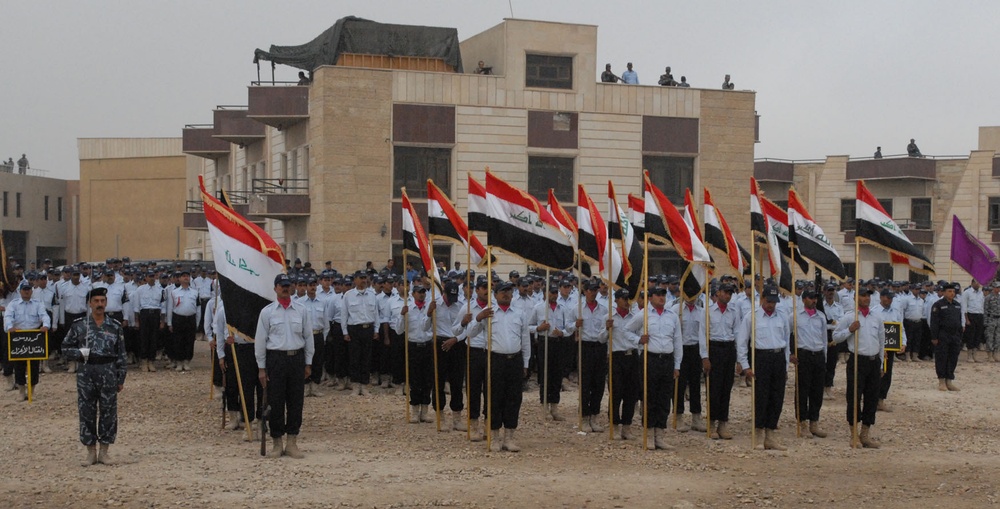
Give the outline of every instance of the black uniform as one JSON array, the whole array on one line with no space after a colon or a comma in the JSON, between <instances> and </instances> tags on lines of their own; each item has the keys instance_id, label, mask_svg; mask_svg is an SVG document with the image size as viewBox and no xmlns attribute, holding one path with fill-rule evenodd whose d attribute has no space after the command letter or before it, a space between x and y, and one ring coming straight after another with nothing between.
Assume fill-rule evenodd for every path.
<instances>
[{"instance_id":1,"label":"black uniform","mask_svg":"<svg viewBox=\"0 0 1000 509\"><path fill-rule=\"evenodd\" d=\"M957 298L949 302L945 297L932 304L930 316L930 339L939 341L934 349L936 374L938 379L955 380L955 372L962 346L963 323L961 306Z\"/></svg>"}]
</instances>

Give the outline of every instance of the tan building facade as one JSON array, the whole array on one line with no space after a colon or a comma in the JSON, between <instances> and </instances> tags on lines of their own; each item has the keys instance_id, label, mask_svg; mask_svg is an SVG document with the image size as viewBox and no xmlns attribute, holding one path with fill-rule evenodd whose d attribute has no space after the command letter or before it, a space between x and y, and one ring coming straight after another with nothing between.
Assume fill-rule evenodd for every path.
<instances>
[{"instance_id":1,"label":"tan building facade","mask_svg":"<svg viewBox=\"0 0 1000 509\"><path fill-rule=\"evenodd\" d=\"M187 161L181 150L181 138L80 138L78 142L80 164L79 225L76 237L79 243L79 254L75 259L85 261L103 261L108 258L130 256L133 260L180 258L187 240L181 219L185 205Z\"/></svg>"},{"instance_id":2,"label":"tan building facade","mask_svg":"<svg viewBox=\"0 0 1000 509\"><path fill-rule=\"evenodd\" d=\"M30 268L32 263L39 265L42 260L49 259L58 266L75 257L75 230L79 192L78 182L30 175L0 172L0 227L7 256L13 256L18 263Z\"/></svg>"},{"instance_id":3,"label":"tan building facade","mask_svg":"<svg viewBox=\"0 0 1000 509\"><path fill-rule=\"evenodd\" d=\"M467 175L483 180L485 168L542 199L551 187L564 205L575 206L577 184L582 184L598 204L606 204L607 182L612 179L623 204L628 193L640 193L643 167L676 204L683 204L683 189L707 187L741 239L750 227L737 219L748 212L746 192L752 171L756 129L755 92L596 83L600 68L596 60L597 26L509 19L460 43L465 73L338 66L316 68L311 86L251 86L246 110L216 109L212 125L185 128L184 152L196 158L188 177L187 194L196 188L196 174L204 175L210 192L225 190L284 247L287 257L320 264L329 259L339 270L353 270L372 260L378 268L401 251L400 188L404 186L420 212L425 210L426 179L431 178L454 200L460 212L466 211ZM184 251L187 258L211 258L211 251L195 204L185 215L185 226L196 233ZM447 243L435 250L440 261L465 261L464 253ZM503 255L498 270L523 269L524 264ZM480 60L493 68L493 75L473 74Z\"/></svg>"},{"instance_id":4,"label":"tan building facade","mask_svg":"<svg viewBox=\"0 0 1000 509\"><path fill-rule=\"evenodd\" d=\"M757 160L754 174L761 182L766 196L775 201L786 201L788 189L794 185L813 217L828 235L853 277L855 252L853 217L857 180L863 179L867 186L912 242L930 258L937 270L936 279L952 279L967 285L971 277L950 262L952 215L957 216L969 231L996 251L1000 251L1000 127L980 127L979 148L964 156L891 157L883 159L830 156L823 160L809 161ZM920 280L924 277L910 272L907 267L890 264L888 254L863 244L860 253L860 277L867 279L874 277L898 280Z\"/></svg>"}]
</instances>

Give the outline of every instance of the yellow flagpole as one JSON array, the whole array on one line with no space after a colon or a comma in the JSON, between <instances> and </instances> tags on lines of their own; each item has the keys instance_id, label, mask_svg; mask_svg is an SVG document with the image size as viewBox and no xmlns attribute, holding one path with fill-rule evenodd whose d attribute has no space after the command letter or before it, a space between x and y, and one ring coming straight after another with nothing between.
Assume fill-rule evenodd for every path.
<instances>
[{"instance_id":1,"label":"yellow flagpole","mask_svg":"<svg viewBox=\"0 0 1000 509\"><path fill-rule=\"evenodd\" d=\"M491 363L492 347L492 317L487 317L487 386L486 443L488 452L491 448L492 440L492 367ZM487 279L487 309L492 309L492 265L491 254L492 248L490 245L487 249L487 269L486 273Z\"/></svg>"},{"instance_id":2,"label":"yellow flagpole","mask_svg":"<svg viewBox=\"0 0 1000 509\"><path fill-rule=\"evenodd\" d=\"M578 392L578 429L582 431L583 413L582 415L584 385L582 378L582 336L581 331L577 330L575 336L577 342L578 358L577 374ZM577 271L580 276L577 283L578 297L578 309L577 318L582 318L582 302L583 297L582 282L582 257L577 254Z\"/></svg>"},{"instance_id":3,"label":"yellow flagpole","mask_svg":"<svg viewBox=\"0 0 1000 509\"><path fill-rule=\"evenodd\" d=\"M705 286L705 331L706 351L709 355L709 360L711 363L710 348L710 307L711 301L708 283ZM712 431L711 429L710 384L710 371L705 373L705 398L706 404L705 409L706 417L705 416L707 430L706 435L710 440Z\"/></svg>"},{"instance_id":4,"label":"yellow flagpole","mask_svg":"<svg viewBox=\"0 0 1000 509\"><path fill-rule=\"evenodd\" d=\"M613 407L614 404L613 391L613 327L608 332L608 394L609 440L614 441ZM608 262L608 278L606 282L609 294L608 311L608 320L613 320L612 311L614 304L613 286L610 281L611 273L611 264ZM609 255L609 262L613 257Z\"/></svg>"},{"instance_id":5,"label":"yellow flagpole","mask_svg":"<svg viewBox=\"0 0 1000 509\"><path fill-rule=\"evenodd\" d=\"M751 372L755 374L751 380L751 443L752 449L756 449L757 440L756 431L756 379L755 362L756 310L755 300L754 298L756 291L756 274L751 276L751 290L750 294L751 314L750 347L751 367ZM753 267L755 260L756 244L756 240L751 230L751 267Z\"/></svg>"},{"instance_id":6,"label":"yellow flagpole","mask_svg":"<svg viewBox=\"0 0 1000 509\"><path fill-rule=\"evenodd\" d=\"M244 420L247 432L248 441L253 441L252 431L250 422L244 393L239 368L238 360L236 355L235 344L231 344L231 355L233 356L234 366L236 377L237 385L240 397L241 407L244 416Z\"/></svg>"},{"instance_id":7,"label":"yellow flagpole","mask_svg":"<svg viewBox=\"0 0 1000 509\"><path fill-rule=\"evenodd\" d=\"M548 402L547 398L548 386L549 346L549 329L544 332L544 346L543 359L544 365L541 371L543 375L543 387L542 398L543 410L547 409ZM550 306L548 299L548 289L550 282L550 269L546 267L546 274L543 292L545 293L543 297L545 304L545 317L544 321L548 323Z\"/></svg>"},{"instance_id":8,"label":"yellow flagpole","mask_svg":"<svg viewBox=\"0 0 1000 509\"><path fill-rule=\"evenodd\" d=\"M643 347L643 397L642 404L643 414L642 418L643 426L643 449L648 451L648 338ZM643 334L648 336L648 301L649 297L648 276L648 233L644 233L644 239L643 246L644 250L643 269L644 276L643 279L644 293L643 304Z\"/></svg>"},{"instance_id":9,"label":"yellow flagpole","mask_svg":"<svg viewBox=\"0 0 1000 509\"><path fill-rule=\"evenodd\" d=\"M678 421L678 415L679 377L672 377L673 381L673 401L672 424L672 429L677 431ZM682 280L682 287L680 291L680 297L678 300L678 324L680 333L683 339L683 311L685 303L685 299ZM677 352L675 351L673 356L682 355L682 352Z\"/></svg>"},{"instance_id":10,"label":"yellow flagpole","mask_svg":"<svg viewBox=\"0 0 1000 509\"><path fill-rule=\"evenodd\" d=\"M792 294L793 316L793 336L792 355L797 356L798 343L797 316L797 298L795 294L795 279L794 275L795 259L795 243L789 243L789 247L791 262L789 266L793 288ZM801 411L799 403L799 373L798 362L794 366L794 399L796 434L797 438L801 438L801 424L800 426Z\"/></svg>"},{"instance_id":11,"label":"yellow flagpole","mask_svg":"<svg viewBox=\"0 0 1000 509\"><path fill-rule=\"evenodd\" d=\"M856 448L860 445L857 427L859 406L858 403L858 359L859 337L857 331L854 332L854 345L853 366L854 370L853 385L852 411L851 440L851 447ZM859 313L860 267L860 239L855 235L855 306L854 310L855 316L855 321L858 321Z\"/></svg>"},{"instance_id":12,"label":"yellow flagpole","mask_svg":"<svg viewBox=\"0 0 1000 509\"><path fill-rule=\"evenodd\" d=\"M470 375L471 345L471 337L466 336L466 371L465 376L466 400L467 439L471 441L471 415L469 409L471 409L471 379ZM467 228L467 236L466 240L467 254L466 274L465 287L461 289L464 294L469 286L471 274L471 230ZM467 314L471 313L471 304L472 300L475 296L473 291L467 297Z\"/></svg>"},{"instance_id":13,"label":"yellow flagpole","mask_svg":"<svg viewBox=\"0 0 1000 509\"><path fill-rule=\"evenodd\" d=\"M410 385L409 358L408 317L404 317L404 370L405 368L404 378L405 398L404 396L406 422L409 423L411 419L409 399L412 399ZM408 274L405 273L407 265L407 253L404 249L403 254L404 286L404 294L402 297L404 301L404 307L408 306L409 286Z\"/></svg>"},{"instance_id":14,"label":"yellow flagpole","mask_svg":"<svg viewBox=\"0 0 1000 509\"><path fill-rule=\"evenodd\" d=\"M432 328L433 332L432 339L433 364L434 374L434 396L436 420L437 431L441 433L441 407L442 407L439 388L439 376L440 378L438 355L438 346L436 343L437 330L436 326L437 322L436 317L436 312L432 316ZM436 302L435 289L435 282L434 273L429 274L431 281L431 302Z\"/></svg>"}]
</instances>

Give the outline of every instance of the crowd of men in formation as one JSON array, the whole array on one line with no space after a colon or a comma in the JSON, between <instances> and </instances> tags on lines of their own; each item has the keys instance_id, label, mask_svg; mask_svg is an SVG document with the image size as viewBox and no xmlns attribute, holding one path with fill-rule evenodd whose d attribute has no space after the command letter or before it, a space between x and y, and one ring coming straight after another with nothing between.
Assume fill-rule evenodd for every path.
<instances>
[{"instance_id":1,"label":"crowd of men in formation","mask_svg":"<svg viewBox=\"0 0 1000 509\"><path fill-rule=\"evenodd\" d=\"M838 360L845 360L848 381L858 369L858 415L855 421L853 383L846 384L847 420L865 447L880 446L870 433L877 411L892 411L887 402L894 361L934 361L940 391L956 391L955 368L962 349L973 363L979 350L988 350L987 360L1000 361L1000 282L985 291L976 280L963 292L954 282L846 281L841 284L797 280L792 294L782 295L769 279L713 278L707 292L685 299L677 275L650 276L644 292L611 291L601 279L579 278L572 273L510 272L507 279L465 270L440 271L438 285L411 265L398 275L391 259L380 271L369 262L366 269L347 274L297 261L275 280L276 301L262 310L254 338L228 328L215 271L203 266L136 264L113 258L96 267L83 263L54 270L49 261L29 273L12 263L17 288L3 300L5 330L48 327L51 358L31 367L32 385L55 367L78 373L81 421L95 424L80 433L91 464L105 457L105 446L114 442L116 415L101 413L101 427L96 424L97 403L115 409L108 393L84 395L84 386L122 388L127 363L149 372L162 368L190 370L196 336L203 333L218 361L215 384L222 387L233 431L261 419L266 392L272 456L303 457L297 446L304 397L322 397L321 386L366 397L373 385L407 396L410 423L442 421L451 429L468 432L474 442L491 433L493 450L520 451L515 438L523 393L536 390L548 418L562 422L561 392L578 390L583 432L600 432L610 425L616 438L635 440L634 419L650 431L649 449L672 449L666 431L672 411L679 430L707 431L715 439L733 439L729 426L730 395L737 376L754 388L754 430L764 436L764 448L784 450L776 434L790 364L797 366L796 418L805 437L827 437L819 422L823 399L830 399ZM25 398L26 362L3 362L8 385ZM886 324L902 323L900 352L885 352ZM600 407L610 380L610 415ZM491 391L489 423L485 421L487 386ZM102 349L88 358L80 345ZM709 392L703 409L701 390Z\"/></svg>"}]
</instances>

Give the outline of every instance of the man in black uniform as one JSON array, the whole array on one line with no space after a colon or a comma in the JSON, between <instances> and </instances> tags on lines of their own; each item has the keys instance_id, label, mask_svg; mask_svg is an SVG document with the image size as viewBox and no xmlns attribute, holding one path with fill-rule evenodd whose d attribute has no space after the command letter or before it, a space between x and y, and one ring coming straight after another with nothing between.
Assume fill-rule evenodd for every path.
<instances>
[{"instance_id":1,"label":"man in black uniform","mask_svg":"<svg viewBox=\"0 0 1000 509\"><path fill-rule=\"evenodd\" d=\"M941 391L960 391L958 387L953 384L957 364L962 347L963 322L961 304L955 299L956 287L952 284L945 284L943 297L932 305L930 315L930 332L931 342L934 347L935 368L939 384L937 388Z\"/></svg>"}]
</instances>

